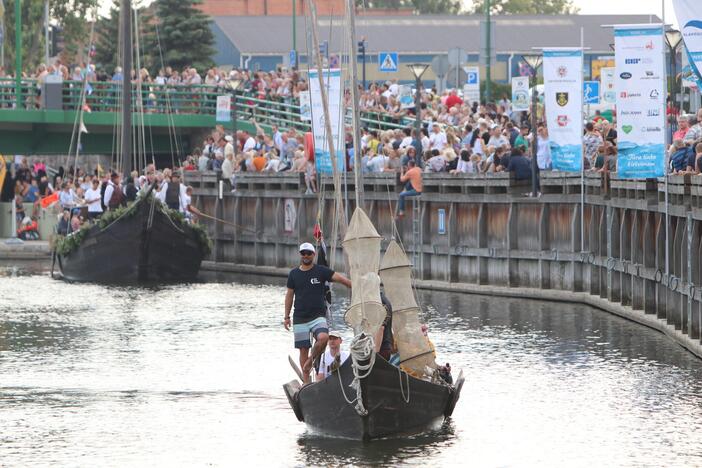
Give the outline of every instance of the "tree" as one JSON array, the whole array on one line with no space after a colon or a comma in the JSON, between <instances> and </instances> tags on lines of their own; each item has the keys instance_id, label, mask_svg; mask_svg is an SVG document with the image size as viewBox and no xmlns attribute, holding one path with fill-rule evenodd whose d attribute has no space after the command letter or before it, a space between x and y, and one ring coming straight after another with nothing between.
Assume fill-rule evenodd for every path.
<instances>
[{"instance_id":1,"label":"tree","mask_svg":"<svg viewBox=\"0 0 702 468\"><path fill-rule=\"evenodd\" d=\"M66 48L62 55L64 62L69 63L77 63L82 58L84 46L89 42L90 29L88 19L99 0L50 0L50 17L53 24L63 30ZM44 62L44 1L40 0L25 1L21 3L23 71L28 72L33 71L38 64ZM15 58L15 16L13 0L5 0L5 43L4 47L6 68L12 70Z\"/></svg>"},{"instance_id":2,"label":"tree","mask_svg":"<svg viewBox=\"0 0 702 468\"><path fill-rule=\"evenodd\" d=\"M212 66L213 62L212 58L215 52L214 43L214 36L210 27L211 18L193 6L201 4L203 0L157 0L155 4L156 8L156 15L160 20L157 28L164 65L180 70L188 66L194 66L200 72Z\"/></svg>"},{"instance_id":3,"label":"tree","mask_svg":"<svg viewBox=\"0 0 702 468\"><path fill-rule=\"evenodd\" d=\"M96 26L96 49L95 62L99 68L111 75L119 61L120 15L120 0L113 0L108 15L99 19ZM140 61L141 68L146 68L153 73L160 63L155 36L155 25L151 8L137 8L138 28L138 33L133 36L135 44L139 43ZM135 69L138 63L135 58L133 62ZM136 51L136 45L131 50Z\"/></svg>"},{"instance_id":4,"label":"tree","mask_svg":"<svg viewBox=\"0 0 702 468\"><path fill-rule=\"evenodd\" d=\"M491 0L491 14L510 14L541 15L576 14L580 10L572 4L572 0ZM485 14L485 0L474 0L472 12L475 14Z\"/></svg>"},{"instance_id":5,"label":"tree","mask_svg":"<svg viewBox=\"0 0 702 468\"><path fill-rule=\"evenodd\" d=\"M33 70L44 60L44 7L43 2L30 2L24 1L21 6L22 34L22 56L23 72ZM5 1L4 28L4 50L5 68L10 72L14 71L15 61L15 17L14 0Z\"/></svg>"},{"instance_id":6,"label":"tree","mask_svg":"<svg viewBox=\"0 0 702 468\"><path fill-rule=\"evenodd\" d=\"M461 0L356 0L357 7L365 7L369 9L380 8L394 9L411 8L417 13L422 14L458 14L461 10Z\"/></svg>"}]
</instances>

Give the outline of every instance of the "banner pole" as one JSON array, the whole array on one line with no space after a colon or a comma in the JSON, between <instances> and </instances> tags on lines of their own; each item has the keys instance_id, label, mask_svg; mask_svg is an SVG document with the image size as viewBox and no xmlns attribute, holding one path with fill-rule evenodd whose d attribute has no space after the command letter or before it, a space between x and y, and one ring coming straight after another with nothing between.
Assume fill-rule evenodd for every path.
<instances>
[{"instance_id":1,"label":"banner pole","mask_svg":"<svg viewBox=\"0 0 702 468\"><path fill-rule=\"evenodd\" d=\"M584 221L585 192L584 175L584 161L582 143L583 126L584 118L581 117L580 122L581 148L581 162L580 160L581 168L581 252L585 251L584 244ZM581 26L581 28L581 76L583 82L585 73L584 68L584 28ZM582 114L582 106L581 108L581 116ZM589 114L585 117L589 117Z\"/></svg>"},{"instance_id":2,"label":"banner pole","mask_svg":"<svg viewBox=\"0 0 702 468\"><path fill-rule=\"evenodd\" d=\"M669 242L670 238L669 215L669 147L670 143L668 138L673 136L667 129L668 121L666 114L667 109L665 98L664 101L664 108L662 114L664 133L664 161L665 195L664 199L665 207L665 268L666 279L669 277L669 255L670 247ZM662 71L663 83L667 82L666 70L665 66L666 60L666 48L662 46L663 64ZM663 23L661 27L663 44L665 44L665 4L663 1ZM664 87L667 91L667 86Z\"/></svg>"}]
</instances>

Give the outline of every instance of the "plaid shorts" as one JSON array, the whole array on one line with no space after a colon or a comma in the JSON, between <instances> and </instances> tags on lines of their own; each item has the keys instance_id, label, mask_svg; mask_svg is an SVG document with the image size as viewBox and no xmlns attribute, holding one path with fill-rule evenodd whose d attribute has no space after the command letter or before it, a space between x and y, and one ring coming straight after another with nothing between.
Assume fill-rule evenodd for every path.
<instances>
[{"instance_id":1,"label":"plaid shorts","mask_svg":"<svg viewBox=\"0 0 702 468\"><path fill-rule=\"evenodd\" d=\"M319 317L308 322L293 325L294 337L295 342L294 344L295 348L311 348L312 346L310 338L311 333L316 339L320 333L328 333L328 325L325 317Z\"/></svg>"}]
</instances>

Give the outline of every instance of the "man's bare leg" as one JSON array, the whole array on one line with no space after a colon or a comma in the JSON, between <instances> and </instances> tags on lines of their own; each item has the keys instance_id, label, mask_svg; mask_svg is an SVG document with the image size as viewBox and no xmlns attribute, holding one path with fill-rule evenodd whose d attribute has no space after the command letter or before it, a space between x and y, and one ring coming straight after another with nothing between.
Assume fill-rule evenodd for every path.
<instances>
[{"instance_id":1,"label":"man's bare leg","mask_svg":"<svg viewBox=\"0 0 702 468\"><path fill-rule=\"evenodd\" d=\"M320 355L324 350L326 346L328 339L328 333L320 333L317 338L315 343L312 349L311 354L303 365L302 370L303 374L309 375L316 357Z\"/></svg>"},{"instance_id":2,"label":"man's bare leg","mask_svg":"<svg viewBox=\"0 0 702 468\"><path fill-rule=\"evenodd\" d=\"M300 368L302 371L303 377L304 379L302 384L310 382L310 371L305 372L303 368L306 363L308 359L309 352L309 348L299 348L299 356Z\"/></svg>"}]
</instances>

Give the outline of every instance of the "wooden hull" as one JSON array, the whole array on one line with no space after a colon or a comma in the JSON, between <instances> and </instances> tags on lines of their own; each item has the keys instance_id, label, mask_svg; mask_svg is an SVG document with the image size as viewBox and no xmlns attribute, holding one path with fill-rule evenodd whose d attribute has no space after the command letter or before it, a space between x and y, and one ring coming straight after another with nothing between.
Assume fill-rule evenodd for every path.
<instances>
[{"instance_id":1,"label":"wooden hull","mask_svg":"<svg viewBox=\"0 0 702 468\"><path fill-rule=\"evenodd\" d=\"M296 416L315 432L324 436L364 440L400 435L421 433L436 426L451 414L460 394L463 378L459 377L455 386L433 384L407 375L376 354L376 359L372 372L361 382L363 403L368 412L363 416L359 415L354 405L347 402L356 398L355 391L348 386L354 378L350 358L340 367L339 372L322 381L300 387L297 381L286 384L284 388Z\"/></svg>"},{"instance_id":2,"label":"wooden hull","mask_svg":"<svg viewBox=\"0 0 702 468\"><path fill-rule=\"evenodd\" d=\"M102 231L98 226L93 226L82 241L80 246L65 256L57 255L57 261L63 278L69 281L103 283L107 284L136 283L187 282L196 279L204 255L194 231L188 227L182 228L172 222L168 215L157 209L154 210L153 219L149 226L150 203L140 202L133 216L119 219Z\"/></svg>"}]
</instances>

